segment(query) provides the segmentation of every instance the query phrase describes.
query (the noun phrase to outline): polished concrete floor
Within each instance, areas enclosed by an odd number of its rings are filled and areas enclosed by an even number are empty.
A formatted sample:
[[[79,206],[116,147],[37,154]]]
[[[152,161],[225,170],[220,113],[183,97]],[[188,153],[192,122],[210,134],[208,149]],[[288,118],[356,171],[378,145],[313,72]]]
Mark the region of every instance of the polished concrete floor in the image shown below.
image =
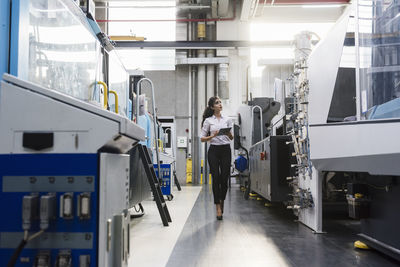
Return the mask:
[[[166,266],[169,257],[182,231],[202,188],[200,187],[184,186],[181,191],[173,192],[174,197],[172,201],[167,201],[167,206],[173,222],[167,227],[164,227],[158,212],[155,201],[150,200],[142,202],[145,212],[143,217],[133,219],[131,222],[130,237],[130,256],[128,262],[128,267],[161,267]]]
[[[146,215],[140,219],[136,219],[131,229],[131,256],[129,266],[165,266],[169,267],[192,266],[206,267],[261,266],[392,266],[399,266],[399,263],[373,250],[365,251],[353,249],[353,243],[356,239],[358,223],[350,220],[327,220],[323,222],[327,234],[313,234],[310,229],[294,221],[295,217],[288,211],[279,206],[265,207],[263,201],[251,200],[244,200],[238,186],[234,184],[228,193],[226,201],[223,221],[216,220],[211,188],[207,185],[200,187],[184,187],[181,192],[174,193],[175,199],[167,203],[172,215],[173,223],[168,227],[163,227],[157,213],[154,202],[145,203]]]

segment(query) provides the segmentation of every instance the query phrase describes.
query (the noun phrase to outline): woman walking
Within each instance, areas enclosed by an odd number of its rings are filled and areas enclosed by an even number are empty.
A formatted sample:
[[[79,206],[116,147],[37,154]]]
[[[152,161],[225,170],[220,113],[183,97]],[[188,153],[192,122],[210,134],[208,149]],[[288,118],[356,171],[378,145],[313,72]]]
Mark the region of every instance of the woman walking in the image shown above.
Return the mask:
[[[232,122],[228,117],[221,115],[222,105],[221,100],[215,96],[208,99],[208,105],[203,114],[202,128],[201,133],[201,142],[210,142],[210,146],[208,152],[208,162],[210,167],[210,171],[212,175],[212,185],[214,200],[216,205],[217,219],[222,220],[223,209],[228,187],[228,180],[230,176],[231,154],[230,142],[233,138],[232,131]],[[230,128],[230,130],[224,129],[225,128]]]

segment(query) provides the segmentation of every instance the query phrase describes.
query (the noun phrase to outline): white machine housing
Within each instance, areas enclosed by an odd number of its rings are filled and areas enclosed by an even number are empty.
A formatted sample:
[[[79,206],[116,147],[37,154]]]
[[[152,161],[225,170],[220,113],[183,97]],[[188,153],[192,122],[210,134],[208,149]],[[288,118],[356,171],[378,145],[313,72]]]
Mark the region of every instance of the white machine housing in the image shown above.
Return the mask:
[[[19,79],[11,75],[5,74],[1,83],[0,96],[0,154],[60,154],[97,154],[100,150],[99,199],[99,241],[98,260],[99,266],[127,266],[130,215],[126,212],[129,207],[129,155],[123,154],[131,149],[134,144],[145,139],[145,134],[143,129],[124,117],[97,107],[59,92],[42,87]],[[33,133],[54,132],[54,147],[37,151],[23,147],[23,132]],[[113,153],[105,153],[101,151]]]
[[[7,74],[4,74],[1,86],[0,105],[0,119],[1,125],[6,126],[0,128],[0,154],[15,153],[32,153],[32,151],[23,147],[21,142],[23,132],[40,132],[49,131],[54,132],[54,146],[41,152],[50,153],[96,153],[103,146],[125,152],[138,140],[144,140],[144,130],[126,118],[117,114],[102,109],[54,90],[50,90]]]
[[[348,7],[342,16],[326,38],[319,43],[310,56],[308,63],[308,75],[310,91],[309,98],[309,120],[310,156],[313,167],[311,179],[300,180],[300,187],[304,189],[310,189],[313,196],[315,207],[301,210],[299,216],[300,221],[317,232],[322,232],[322,171],[337,171],[364,172],[374,175],[400,175],[400,166],[394,163],[400,161],[400,143],[396,142],[400,125],[400,120],[389,119],[358,121],[334,123],[327,123],[329,110],[335,86],[336,78],[340,64],[345,37],[349,22],[351,7]],[[356,101],[360,102],[360,95],[356,95]]]

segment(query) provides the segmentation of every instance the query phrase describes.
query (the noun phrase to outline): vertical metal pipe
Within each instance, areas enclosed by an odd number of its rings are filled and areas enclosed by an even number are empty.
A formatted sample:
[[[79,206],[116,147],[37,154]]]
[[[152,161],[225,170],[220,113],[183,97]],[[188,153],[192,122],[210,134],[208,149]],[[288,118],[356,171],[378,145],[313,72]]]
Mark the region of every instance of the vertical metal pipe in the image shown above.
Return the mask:
[[[199,155],[198,160],[198,167],[199,179],[201,175],[202,174],[201,169],[201,161],[205,159],[204,152],[204,147],[201,142],[200,138],[202,115],[205,108],[206,98],[206,69],[205,65],[200,65],[198,66],[197,81],[197,99],[198,123],[197,121],[198,129],[197,133],[198,151]],[[204,58],[205,56],[205,50],[198,50],[197,58]],[[204,163],[203,161],[203,165],[204,167]]]
[[[192,67],[193,66],[189,65],[188,74],[189,78],[189,82],[188,103],[188,107],[189,117],[188,126],[190,139],[193,140],[193,127],[192,123],[193,119],[193,115],[192,106],[193,108],[192,92],[193,88],[192,87]],[[191,33],[192,29],[192,25],[189,21],[187,24],[187,37],[186,37],[188,41],[192,40],[192,36]],[[188,147],[188,153],[192,158],[192,141]],[[191,57],[191,50],[187,50],[187,57]],[[191,19],[191,14],[189,13],[187,18]],[[192,176],[193,178],[193,173]]]
[[[205,105],[207,106],[208,99],[213,96],[214,96],[215,88],[215,66],[213,65],[207,65],[206,82],[206,92]],[[204,145],[204,152],[205,150],[204,157],[204,181],[206,185],[208,182],[209,175],[208,160],[208,156],[207,152],[208,150],[208,146],[207,141]],[[214,57],[214,50],[209,49],[208,51],[207,49],[207,57]]]
[[[197,164],[198,154],[196,135],[197,135],[197,123],[196,100],[197,95],[196,94],[196,67],[192,66],[191,69],[191,74],[192,80],[191,78],[192,88],[192,134],[191,136],[192,140],[191,144],[192,150],[192,183],[195,184],[198,182],[197,176],[198,176]]]
[[[192,90],[192,74],[191,76],[192,70],[192,66],[189,65],[188,74],[189,78],[188,82],[189,86],[188,99],[188,114],[189,112],[188,127],[189,131],[188,133],[191,139],[193,140],[192,137],[193,130],[192,126],[193,116],[192,106],[193,108]],[[192,151],[192,145],[188,146],[188,154],[191,155]]]
[[[192,69],[191,73],[192,91],[192,131],[191,140],[192,140],[191,144],[192,152],[191,150],[192,162],[192,183],[197,185],[199,180],[198,177],[198,154],[197,125],[198,120],[197,107],[197,103],[196,99],[197,99],[196,77],[197,67],[193,66],[190,68]],[[196,36],[196,23],[192,21],[190,29],[191,28],[190,36],[191,40],[195,40]],[[195,57],[195,50],[191,50],[191,57]]]

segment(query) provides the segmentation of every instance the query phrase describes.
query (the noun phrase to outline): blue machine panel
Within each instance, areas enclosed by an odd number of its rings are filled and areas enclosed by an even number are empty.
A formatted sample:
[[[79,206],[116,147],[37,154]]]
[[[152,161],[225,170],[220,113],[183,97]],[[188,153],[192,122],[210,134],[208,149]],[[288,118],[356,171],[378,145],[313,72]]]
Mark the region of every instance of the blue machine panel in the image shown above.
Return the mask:
[[[162,181],[161,188],[163,195],[171,195],[171,165],[169,164],[160,164],[160,170],[162,173]],[[157,177],[159,177],[158,170],[158,165],[154,163],[154,167]]]
[[[24,196],[32,194],[39,194],[39,197],[50,193],[56,195],[56,218],[50,221],[48,229],[38,237],[28,243],[21,253],[16,266],[33,266],[36,256],[40,253],[49,252],[51,259],[50,266],[54,266],[58,255],[64,251],[70,252],[73,266],[79,266],[79,259],[82,254],[90,257],[90,266],[97,266],[98,222],[98,207],[99,203],[98,192],[98,164],[99,160],[97,154],[15,154],[13,155],[0,155],[0,212],[1,216],[0,225],[0,266],[6,266],[11,256],[23,237],[22,220],[22,201]],[[66,193],[72,197],[72,216],[68,218],[62,218],[60,212],[60,197]],[[90,216],[85,218],[77,216],[78,200],[82,195],[90,196]],[[32,221],[31,227],[29,231],[30,235],[39,231],[39,219]]]

